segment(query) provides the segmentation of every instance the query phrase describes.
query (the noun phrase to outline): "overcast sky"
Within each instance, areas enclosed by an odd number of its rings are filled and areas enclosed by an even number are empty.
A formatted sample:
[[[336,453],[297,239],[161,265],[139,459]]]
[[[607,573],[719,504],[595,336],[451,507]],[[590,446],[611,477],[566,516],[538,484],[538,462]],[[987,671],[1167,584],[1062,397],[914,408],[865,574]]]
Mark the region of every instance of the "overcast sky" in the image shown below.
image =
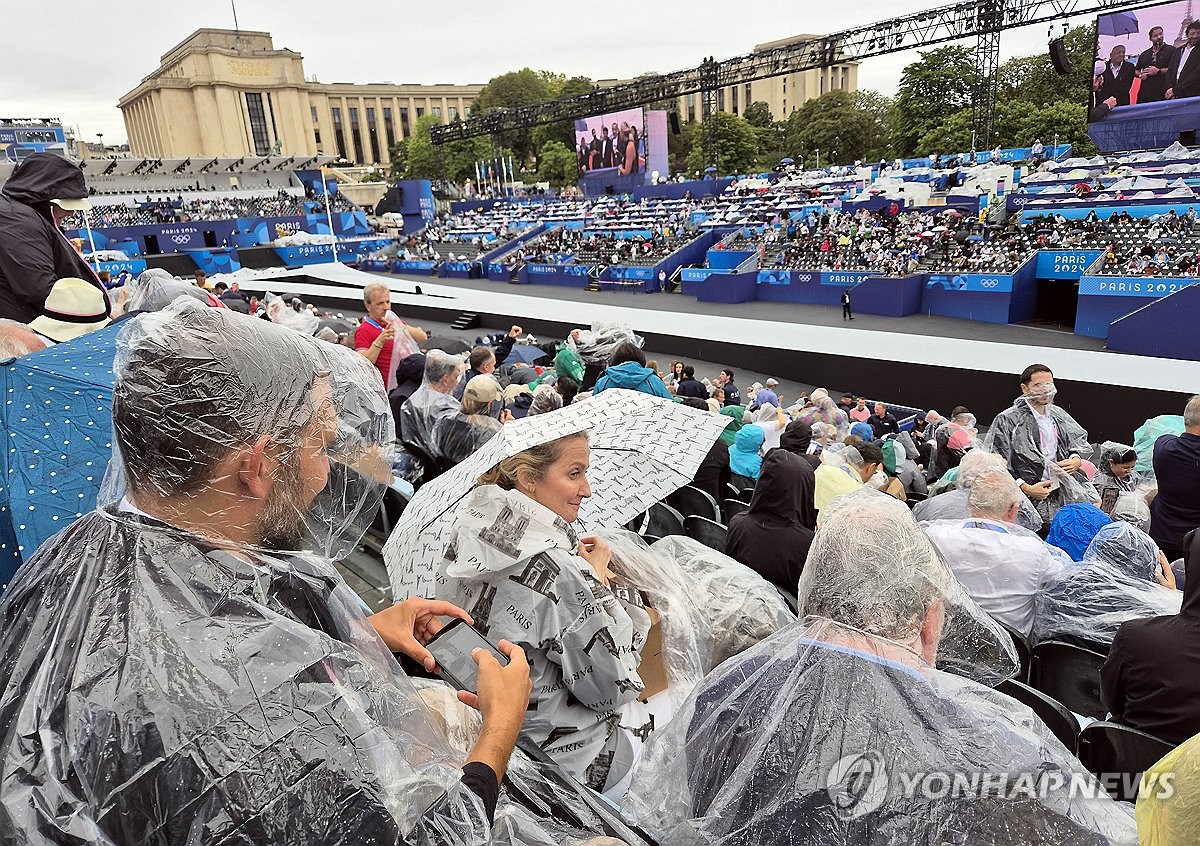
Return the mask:
[[[754,45],[802,33],[829,33],[928,8],[933,4],[903,0],[860,0],[853,2],[754,0],[665,0],[612,6],[600,16],[593,5],[547,0],[495,4],[460,0],[351,0],[338,4],[298,0],[286,3],[237,0],[239,27],[271,32],[275,45],[302,53],[306,75],[328,82],[484,83],[493,76],[525,66],[598,79],[631,77],[650,71],[663,72],[694,66],[706,55],[724,58],[749,52]],[[91,141],[102,131],[106,143],[124,143],[126,135],[117,100],[158,67],[160,56],[200,27],[233,28],[233,15],[228,0],[201,0],[185,3],[139,0],[57,0],[51,4],[0,0],[4,7],[0,27],[0,117],[59,117]],[[902,67],[917,58],[914,51],[863,61],[859,73],[859,87],[893,94]],[[1046,51],[1046,24],[1004,33],[1001,58]]]

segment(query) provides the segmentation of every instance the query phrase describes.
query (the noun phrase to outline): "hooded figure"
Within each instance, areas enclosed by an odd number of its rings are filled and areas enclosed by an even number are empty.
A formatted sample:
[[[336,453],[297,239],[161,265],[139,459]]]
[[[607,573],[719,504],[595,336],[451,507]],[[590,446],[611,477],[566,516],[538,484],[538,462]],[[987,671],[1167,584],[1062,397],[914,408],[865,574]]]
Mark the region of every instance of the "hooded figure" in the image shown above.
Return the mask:
[[[439,420],[453,416],[460,411],[460,402],[451,395],[466,366],[462,358],[434,349],[427,352],[421,386],[403,403],[397,423],[401,440],[406,448],[418,450],[427,458],[437,462],[441,457],[434,431]]]
[[[671,723],[652,737],[635,773],[625,807],[663,843],[714,846],[863,846],[886,843],[942,843],[950,832],[956,842],[979,844],[1102,844],[1137,840],[1131,812],[1112,801],[1073,756],[1027,708],[987,687],[1018,672],[1011,638],[969,600],[901,502],[867,489],[832,503],[816,536],[798,590],[800,621],[722,665],[706,677]],[[947,790],[937,789],[958,774],[987,774],[1012,781],[1001,791],[981,779]],[[1037,783],[1023,791],[1012,789],[1021,772]],[[924,791],[922,773],[948,777]],[[1081,798],[1072,779],[1095,792]]]
[[[726,550],[727,554],[790,593],[795,591],[812,541],[816,523],[816,512],[813,502],[815,479],[813,468],[804,458],[782,449],[770,451],[763,461],[759,478],[748,510],[730,519]]]
[[[426,361],[426,356],[421,353],[416,353],[403,358],[397,365],[395,373],[397,385],[389,392],[388,397],[394,420],[399,422],[402,405],[421,385],[423,378]]]
[[[106,317],[112,313],[107,292],[93,270],[67,240],[58,226],[55,208],[64,211],[86,208],[88,193],[83,174],[79,167],[63,157],[49,153],[36,153],[26,158],[12,173],[0,193],[0,317],[27,323],[38,317],[55,282],[62,278],[80,278],[98,287],[103,294]]]
[[[1104,527],[1112,523],[1112,519],[1092,503],[1075,503],[1061,508],[1055,515],[1046,538],[1046,542],[1066,552],[1074,562],[1082,561],[1086,551],[1098,532]]]
[[[597,395],[609,388],[623,388],[637,391],[666,399],[672,398],[664,383],[655,371],[635,361],[626,361],[607,368],[597,381],[592,395]]]
[[[142,272],[130,286],[125,303],[125,314],[147,311],[159,311],[166,308],[176,299],[182,296],[192,298],[211,307],[213,298],[204,290],[174,277],[163,268],[151,268]]]
[[[1200,721],[1200,553],[1199,530],[1193,530],[1183,540],[1186,576],[1181,607],[1177,615],[1134,620],[1123,623],[1114,639],[1101,675],[1101,700],[1111,713],[1110,719],[1145,731],[1171,743],[1180,743],[1196,734]]]
[[[488,807],[497,800],[496,777],[454,755],[426,705],[331,562],[354,548],[380,507],[395,437],[377,375],[368,362],[348,349],[325,344],[260,320],[184,300],[126,324],[119,337],[112,404],[114,451],[100,507],[46,542],[19,573],[0,603],[0,839],[31,844],[372,843],[485,843],[491,835]],[[533,818],[512,806],[513,842]],[[559,841],[564,832],[535,825],[538,843]]]
[[[725,406],[718,412],[731,420],[721,434],[720,439],[729,447],[733,446],[737,434],[745,423],[746,409],[741,406]]]
[[[765,434],[763,428],[756,424],[749,424],[744,426],[737,432],[734,443],[730,450],[730,467],[732,473],[752,479],[758,479],[762,462],[762,458],[759,452],[765,440]]]
[[[806,421],[797,419],[790,422],[785,428],[780,437],[780,448],[802,458],[815,470],[820,464],[819,456],[809,454],[809,449],[812,443],[812,425]]]
[[[804,409],[798,414],[796,419],[805,421],[811,425],[816,422],[822,422],[832,427],[835,431],[835,439],[841,440],[848,434],[850,421],[846,412],[838,408],[825,388],[818,388],[812,392],[809,398],[813,403],[812,407]]]
[[[1121,624],[1130,620],[1178,613],[1183,595],[1180,591],[1163,586],[1156,575],[1160,567],[1160,552],[1150,537],[1129,523],[1115,522],[1100,529],[1084,554],[1082,564],[1064,570],[1058,580],[1045,586],[1035,597],[1035,616],[1032,640],[1036,643],[1048,640],[1068,641],[1106,654]]]

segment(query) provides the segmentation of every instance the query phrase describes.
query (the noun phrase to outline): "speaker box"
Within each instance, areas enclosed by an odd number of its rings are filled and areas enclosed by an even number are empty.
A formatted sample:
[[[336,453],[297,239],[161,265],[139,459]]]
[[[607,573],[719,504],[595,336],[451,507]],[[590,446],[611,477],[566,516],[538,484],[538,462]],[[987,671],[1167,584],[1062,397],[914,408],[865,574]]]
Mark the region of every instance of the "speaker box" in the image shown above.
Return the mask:
[[[671,133],[678,135],[681,131],[680,120],[678,112],[670,111],[668,116]]]
[[[1049,42],[1049,56],[1052,66],[1059,75],[1069,75],[1072,71],[1072,67],[1062,37]]]

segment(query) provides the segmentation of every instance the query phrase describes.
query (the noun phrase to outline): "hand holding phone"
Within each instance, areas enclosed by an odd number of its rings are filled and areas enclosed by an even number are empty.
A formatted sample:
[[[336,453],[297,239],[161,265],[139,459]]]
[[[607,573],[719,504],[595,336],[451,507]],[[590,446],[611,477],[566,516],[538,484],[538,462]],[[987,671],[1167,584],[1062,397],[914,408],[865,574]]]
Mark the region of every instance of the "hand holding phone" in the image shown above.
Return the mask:
[[[460,690],[473,694],[478,692],[479,665],[473,654],[478,648],[488,654],[502,668],[509,664],[508,656],[470,625],[460,619],[454,619],[425,644],[436,660],[439,671],[443,678]]]

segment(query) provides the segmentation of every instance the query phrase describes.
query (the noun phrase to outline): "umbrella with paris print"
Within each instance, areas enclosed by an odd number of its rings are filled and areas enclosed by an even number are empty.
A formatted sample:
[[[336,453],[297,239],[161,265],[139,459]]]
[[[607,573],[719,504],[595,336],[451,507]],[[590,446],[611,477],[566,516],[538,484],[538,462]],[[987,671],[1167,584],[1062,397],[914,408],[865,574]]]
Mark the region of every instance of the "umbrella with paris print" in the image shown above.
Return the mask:
[[[558,410],[510,422],[463,462],[420,488],[396,525],[383,550],[396,601],[413,596],[434,596],[434,576],[454,526],[456,510],[475,486],[478,477],[504,459],[535,446],[586,430],[592,455],[587,476],[593,495],[582,503],[577,527],[581,532],[620,527],[654,503],[692,481],[700,464],[730,419],[630,390],[613,389]]]

